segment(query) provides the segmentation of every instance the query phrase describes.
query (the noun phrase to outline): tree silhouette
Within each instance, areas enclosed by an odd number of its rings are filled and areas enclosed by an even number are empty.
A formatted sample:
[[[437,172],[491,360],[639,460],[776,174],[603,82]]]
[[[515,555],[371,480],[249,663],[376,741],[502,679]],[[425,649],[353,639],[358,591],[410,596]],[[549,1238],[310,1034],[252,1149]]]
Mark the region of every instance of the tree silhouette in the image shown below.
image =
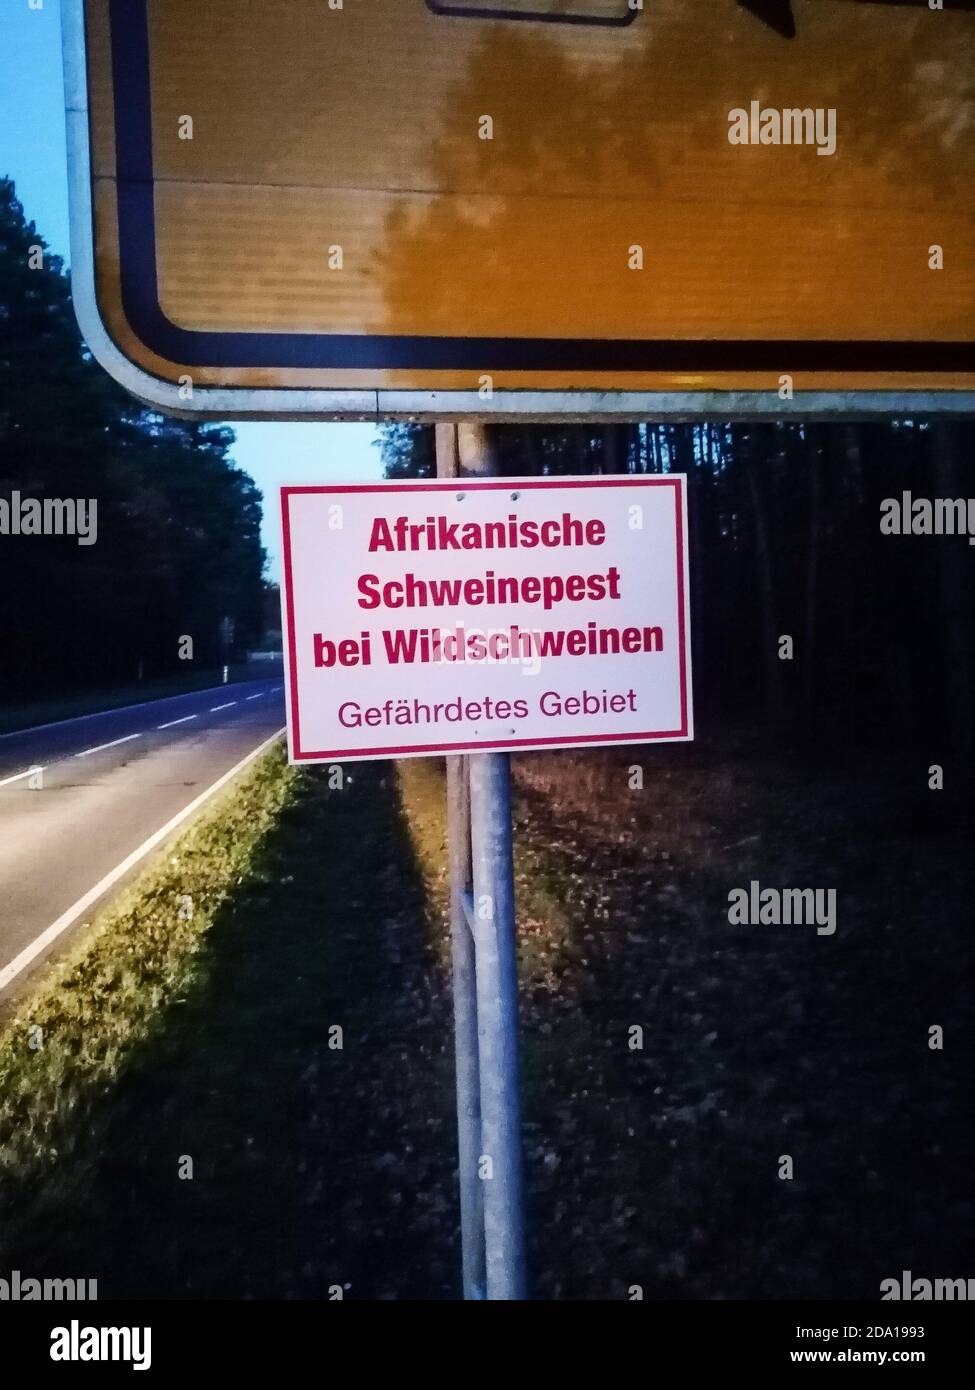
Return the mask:
[[[0,497],[97,498],[98,543],[81,548],[71,536],[0,536],[0,618],[5,634],[0,698],[21,698],[181,669],[177,641],[182,634],[194,637],[194,661],[204,666],[221,660],[218,626],[224,615],[234,618],[240,645],[255,641],[262,628],[261,500],[255,484],[228,456],[235,436],[227,428],[167,420],[136,405],[93,360],[81,340],[71,309],[70,284],[58,257],[50,255],[34,224],[26,221],[11,179],[0,179]]]

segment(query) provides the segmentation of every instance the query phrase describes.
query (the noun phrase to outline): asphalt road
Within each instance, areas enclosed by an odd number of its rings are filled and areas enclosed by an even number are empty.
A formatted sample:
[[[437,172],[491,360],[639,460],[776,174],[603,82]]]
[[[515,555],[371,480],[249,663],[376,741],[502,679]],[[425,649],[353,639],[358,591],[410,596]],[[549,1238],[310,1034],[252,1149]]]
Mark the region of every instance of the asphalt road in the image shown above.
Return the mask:
[[[273,678],[218,687],[0,736],[0,1002],[22,988],[26,979],[136,871],[157,835],[164,842],[169,824],[284,726],[283,676]]]

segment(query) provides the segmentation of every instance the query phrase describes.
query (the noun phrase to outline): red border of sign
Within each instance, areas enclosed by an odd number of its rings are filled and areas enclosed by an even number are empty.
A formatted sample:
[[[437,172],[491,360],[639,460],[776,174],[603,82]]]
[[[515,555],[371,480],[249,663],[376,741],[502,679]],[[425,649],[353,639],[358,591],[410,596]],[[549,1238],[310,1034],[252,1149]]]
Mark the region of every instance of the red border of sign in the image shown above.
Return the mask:
[[[620,745],[664,739],[676,740],[688,738],[688,710],[685,587],[686,546],[685,542],[683,476],[617,476],[613,477],[529,479],[446,479],[434,481],[296,485],[281,486],[284,585],[283,591],[288,657],[289,702],[289,732],[291,736],[291,757],[293,762],[319,762],[334,759],[364,759],[403,756],[438,756],[448,753],[555,748],[589,744]],[[293,495],[398,492],[437,492],[450,489],[479,490],[615,487],[624,486],[672,486],[676,511],[678,618],[680,652],[681,726],[678,730],[635,733],[618,736],[601,734],[501,740],[306,751],[300,748],[289,498]]]

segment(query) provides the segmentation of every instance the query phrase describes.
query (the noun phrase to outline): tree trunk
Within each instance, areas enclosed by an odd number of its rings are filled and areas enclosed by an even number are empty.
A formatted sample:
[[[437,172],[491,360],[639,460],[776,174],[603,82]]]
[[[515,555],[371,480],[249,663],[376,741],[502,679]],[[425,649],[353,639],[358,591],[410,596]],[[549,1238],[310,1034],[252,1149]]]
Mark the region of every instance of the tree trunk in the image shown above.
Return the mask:
[[[951,747],[964,762],[972,752],[972,666],[971,629],[972,555],[964,536],[946,536],[937,538],[941,633],[944,669],[945,711]],[[935,495],[940,498],[955,498],[961,495],[956,437],[957,426],[944,420],[931,425],[934,454]]]
[[[807,735],[811,730],[815,692],[818,581],[820,548],[822,460],[818,439],[809,451],[808,464],[809,475],[807,549],[802,647],[799,655],[802,663],[801,674],[801,711],[803,727]]]
[[[765,503],[760,483],[759,466],[750,443],[742,441],[744,450],[742,461],[746,474],[754,527],[759,584],[759,602],[765,677],[765,697],[767,714],[773,724],[778,725],[781,721],[783,709],[781,669],[778,654],[774,576]]]

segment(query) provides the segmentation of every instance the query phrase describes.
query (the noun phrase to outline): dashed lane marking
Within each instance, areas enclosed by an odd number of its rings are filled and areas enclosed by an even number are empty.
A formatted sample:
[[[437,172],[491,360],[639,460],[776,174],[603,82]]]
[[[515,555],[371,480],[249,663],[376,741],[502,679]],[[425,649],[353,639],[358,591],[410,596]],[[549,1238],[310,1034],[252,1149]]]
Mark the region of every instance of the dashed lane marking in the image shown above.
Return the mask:
[[[120,745],[141,737],[142,733],[137,733],[85,750],[74,755],[77,758],[83,758],[91,755]]]

